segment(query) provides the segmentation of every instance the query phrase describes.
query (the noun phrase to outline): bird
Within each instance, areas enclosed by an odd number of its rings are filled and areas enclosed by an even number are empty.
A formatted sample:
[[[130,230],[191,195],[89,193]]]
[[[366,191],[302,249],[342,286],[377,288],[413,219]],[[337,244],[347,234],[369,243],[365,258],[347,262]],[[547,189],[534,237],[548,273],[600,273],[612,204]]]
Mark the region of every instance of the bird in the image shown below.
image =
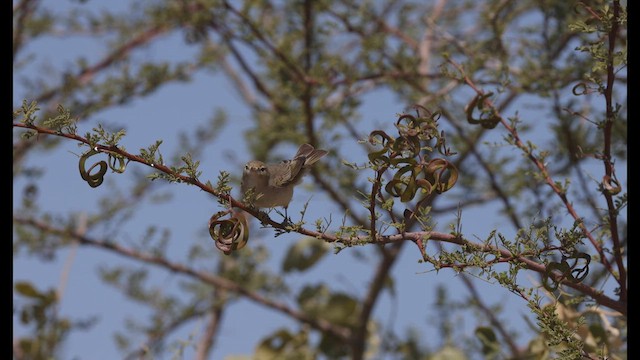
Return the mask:
[[[310,167],[326,155],[328,151],[314,148],[310,143],[301,144],[292,159],[284,160],[278,163],[267,164],[257,160],[252,160],[246,163],[243,172],[241,184],[241,193],[246,196],[250,193],[252,194],[250,202],[257,208],[266,208],[283,207],[285,211],[285,222],[287,218],[286,211],[293,197],[294,187],[300,183],[304,175],[309,171]]]

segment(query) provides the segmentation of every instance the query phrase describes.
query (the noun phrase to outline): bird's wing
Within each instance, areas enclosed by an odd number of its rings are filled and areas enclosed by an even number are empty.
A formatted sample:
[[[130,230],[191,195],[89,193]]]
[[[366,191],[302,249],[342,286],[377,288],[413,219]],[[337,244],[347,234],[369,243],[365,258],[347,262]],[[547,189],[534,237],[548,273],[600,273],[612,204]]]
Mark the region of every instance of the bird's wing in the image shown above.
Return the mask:
[[[302,155],[291,160],[286,160],[274,166],[274,170],[271,175],[270,180],[270,186],[277,187],[284,187],[296,182],[300,180],[302,174],[301,172],[305,163],[306,158]]]

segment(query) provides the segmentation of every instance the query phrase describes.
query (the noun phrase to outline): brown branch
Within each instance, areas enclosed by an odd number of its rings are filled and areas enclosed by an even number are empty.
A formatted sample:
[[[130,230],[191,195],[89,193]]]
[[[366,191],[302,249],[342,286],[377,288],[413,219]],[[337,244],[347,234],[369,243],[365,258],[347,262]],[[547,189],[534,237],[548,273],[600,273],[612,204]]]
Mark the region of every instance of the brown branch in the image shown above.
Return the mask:
[[[205,330],[201,337],[201,339],[197,346],[195,360],[204,360],[209,359],[209,355],[214,345],[214,341],[221,322],[223,311],[223,307],[214,303],[211,310],[208,315],[207,325]],[[214,302],[217,301],[218,294],[216,295],[218,289],[214,289]]]
[[[485,105],[492,109],[494,116],[498,117],[501,124],[508,132],[511,136],[515,145],[525,153],[527,157],[538,169],[543,178],[546,183],[561,200],[567,210],[574,220],[579,223],[579,226],[583,233],[589,240],[601,259],[602,263],[614,277],[619,284],[622,280],[615,273],[604,252],[603,248],[588,229],[567,197],[566,193],[553,181],[546,165],[529,150],[520,137],[516,129],[509,124],[507,120],[503,117],[490,99],[484,99]],[[484,93],[465,72],[461,65],[450,59],[447,60],[462,74],[465,83],[475,91],[480,96],[486,95]]]
[[[22,0],[13,8],[14,16],[17,14],[16,26],[13,30],[13,42],[12,61],[15,62],[17,54],[22,46],[24,38],[25,27],[28,19],[34,12],[40,0]]]
[[[131,161],[146,165],[171,176],[185,183],[191,184],[212,195],[226,201],[230,206],[243,210],[259,220],[265,225],[288,231],[292,231],[332,243],[339,243],[347,245],[352,245],[368,243],[375,244],[386,244],[409,240],[417,244],[426,239],[451,243],[463,246],[474,251],[497,253],[502,257],[516,260],[521,263],[528,269],[543,274],[549,275],[555,281],[577,290],[591,297],[601,305],[609,307],[626,315],[626,302],[613,300],[595,289],[581,283],[574,283],[561,278],[558,274],[548,274],[545,265],[536,262],[525,257],[512,254],[507,250],[484,244],[477,244],[462,238],[457,235],[435,232],[404,232],[400,234],[388,235],[379,234],[376,238],[372,239],[370,235],[364,235],[343,237],[298,227],[293,229],[287,228],[285,224],[276,222],[263,213],[236,200],[229,194],[222,193],[192,177],[176,173],[168,167],[162,164],[151,164],[139,156],[131,154],[115,146],[94,145],[94,149],[101,152],[117,154]],[[14,127],[30,129],[40,133],[63,137],[79,141],[85,144],[90,145],[86,139],[77,135],[63,133],[31,125],[13,123]],[[154,263],[157,260],[149,260]],[[104,244],[108,247],[112,245]]]
[[[224,1],[225,8],[238,17],[244,25],[248,26],[251,32],[261,43],[265,45],[268,50],[272,52],[272,54],[286,65],[297,77],[299,81],[306,83],[315,83],[318,82],[305,75],[303,71],[297,66],[295,62],[290,59],[273,45],[265,36],[263,31],[257,27],[252,21],[232,6],[228,1]]]
[[[271,92],[251,68],[247,61],[244,58],[239,50],[235,46],[232,41],[230,37],[223,34],[223,40],[227,46],[230,50],[235,59],[245,73],[252,81],[256,89],[266,97],[270,99],[275,99]],[[274,108],[280,112],[285,112],[285,109],[279,104],[274,102]]]
[[[205,360],[209,358],[209,355],[214,346],[215,340],[219,330],[226,303],[227,291],[221,288],[213,288],[212,295],[212,302],[206,329],[197,346],[196,355],[196,360]],[[223,272],[225,267],[225,262],[218,262],[217,267],[218,267],[218,271]]]
[[[604,145],[602,157],[606,177],[615,179],[614,165],[611,156],[611,142],[613,122],[615,115],[613,100],[613,89],[615,80],[614,57],[619,28],[620,10],[620,4],[619,0],[613,0],[613,15],[611,21],[611,27],[608,36],[607,71],[607,78],[606,87],[604,93],[606,104],[606,120],[604,123]],[[607,191],[602,191],[607,203],[610,229],[616,263],[618,268],[620,289],[620,299],[626,302],[627,296],[626,269],[624,262],[618,231],[617,218],[617,212],[613,198],[613,194]]]
[[[393,26],[384,20],[385,17],[378,16],[377,14],[370,12],[372,13],[363,14],[363,16],[368,17],[378,26],[377,30],[394,36],[403,42],[408,46],[415,51],[420,47],[417,41],[396,27]],[[361,31],[356,30],[354,26],[349,21],[348,17],[341,15],[329,8],[327,11],[328,14],[332,15],[342,21],[348,31],[364,35]],[[355,3],[351,3],[351,10],[355,12],[360,12],[364,9]]]
[[[170,271],[191,277],[217,288],[221,288],[241,295],[259,304],[289,316],[318,330],[346,340],[350,337],[349,329],[330,323],[323,319],[312,318],[304,313],[293,309],[282,303],[276,302],[233,281],[210,273],[195,270],[185,265],[171,261],[164,257],[141,252],[133,249],[124,247],[111,241],[96,240],[67,229],[59,229],[51,226],[47,223],[29,218],[15,217],[13,219],[16,223],[32,226],[46,233],[62,237],[70,237],[82,245],[86,245],[104,249],[126,257],[146,263],[159,266]]]
[[[235,87],[238,91],[246,103],[253,108],[257,109],[259,104],[255,95],[248,86],[238,74],[225,57],[220,60],[220,65],[224,72],[231,80],[235,85]],[[255,78],[254,81],[255,84]]]
[[[369,207],[370,217],[369,222],[370,220],[369,230],[371,234],[371,238],[375,239],[377,235],[376,232],[376,223],[377,219],[376,212],[376,198],[379,194],[380,189],[382,182],[383,169],[376,170],[376,179],[373,183],[369,200]],[[383,201],[382,196],[379,200]]]
[[[129,41],[117,48],[104,58],[92,66],[85,68],[73,77],[71,78],[81,86],[85,85],[89,82],[101,71],[107,68],[117,61],[125,57],[134,49],[148,43],[155,38],[167,31],[168,27],[157,25],[142,32],[133,37]],[[36,97],[36,101],[40,103],[48,101],[58,93],[64,89],[66,85],[64,84],[60,86],[52,89]]]
[[[379,264],[370,285],[369,290],[362,303],[362,307],[358,319],[357,326],[351,340],[352,348],[352,360],[363,360],[366,348],[367,340],[368,326],[370,317],[381,292],[382,291],[393,265],[397,259],[405,242],[398,242],[389,247],[380,247],[382,258]]]
[[[488,319],[491,324],[500,334],[511,351],[511,358],[516,359],[520,358],[522,354],[511,335],[507,332],[504,326],[503,327],[504,322],[499,320],[493,311],[481,301],[481,297],[472,281],[468,277],[466,274],[462,274],[461,279],[471,294],[472,300]]]
[[[470,251],[477,251],[487,253],[497,253],[501,256],[496,260],[504,259],[510,262],[516,261],[524,265],[524,267],[535,272],[548,275],[554,282],[565,285],[593,298],[599,304],[610,308],[620,312],[626,316],[627,312],[626,302],[615,300],[605,295],[599,290],[591,287],[582,283],[577,283],[566,281],[557,273],[548,273],[545,265],[534,261],[522,255],[515,255],[505,249],[501,249],[491,245],[474,243],[456,235],[433,232],[414,232],[401,235],[386,236],[384,241],[393,242],[402,239],[417,242],[425,239],[434,240],[455,244],[466,247]]]
[[[447,0],[438,0],[434,7],[433,11],[429,15],[426,21],[427,25],[423,38],[419,45],[420,63],[418,67],[418,71],[422,74],[427,74],[429,70],[430,66],[432,46],[433,45],[432,41],[434,37],[433,32],[433,28],[437,20],[440,16],[446,4]]]

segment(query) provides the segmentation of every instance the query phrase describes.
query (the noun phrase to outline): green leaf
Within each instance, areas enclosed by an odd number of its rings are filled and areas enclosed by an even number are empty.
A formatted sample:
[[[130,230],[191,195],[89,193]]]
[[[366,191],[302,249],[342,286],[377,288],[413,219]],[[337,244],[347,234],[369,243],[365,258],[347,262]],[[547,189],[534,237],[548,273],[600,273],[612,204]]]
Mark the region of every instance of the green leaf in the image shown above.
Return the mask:
[[[302,290],[298,296],[297,300],[299,305],[302,310],[310,316],[316,317],[323,309],[330,295],[329,291],[327,287],[323,285],[306,285]]]
[[[500,346],[498,342],[497,337],[495,333],[492,328],[488,327],[479,327],[475,329],[475,334],[482,344],[482,353],[485,355],[490,355],[495,354],[500,351]]]
[[[289,248],[282,266],[284,272],[299,271],[305,271],[317,263],[327,252],[329,248],[329,245],[323,241],[313,238],[305,238]]]
[[[330,297],[328,302],[321,313],[321,316],[331,322],[346,325],[356,322],[354,316],[355,316],[358,304],[357,300],[345,294],[337,293],[339,294],[334,294]]]
[[[255,353],[257,359],[276,359],[278,355],[282,354],[282,351],[293,337],[287,330],[282,329],[262,340],[258,346]]]
[[[466,360],[467,358],[464,352],[459,348],[455,347],[451,345],[445,345],[439,350],[433,354],[430,360]]]
[[[42,298],[43,294],[38,291],[30,282],[18,282],[15,284],[15,288],[17,292],[24,296],[32,298]]]
[[[328,333],[324,333],[322,337],[319,347],[320,351],[326,356],[330,359],[335,359],[342,358],[348,355],[349,349],[345,342],[335,337]]]

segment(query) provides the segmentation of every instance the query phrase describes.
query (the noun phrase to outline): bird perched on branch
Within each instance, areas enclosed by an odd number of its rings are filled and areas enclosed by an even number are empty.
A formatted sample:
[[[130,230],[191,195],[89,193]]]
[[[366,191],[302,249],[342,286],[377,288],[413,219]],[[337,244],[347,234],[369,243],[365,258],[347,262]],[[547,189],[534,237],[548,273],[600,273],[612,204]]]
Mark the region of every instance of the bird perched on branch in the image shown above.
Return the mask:
[[[271,208],[281,206],[285,208],[285,220],[287,219],[286,212],[288,206],[292,199],[293,195],[294,187],[302,181],[302,177],[307,173],[311,166],[328,153],[327,151],[316,149],[311,145],[306,143],[301,145],[292,159],[272,164],[266,164],[260,161],[254,160],[247,162],[244,168],[242,179],[241,190],[243,195],[252,194],[252,202],[255,207],[262,208]]]

